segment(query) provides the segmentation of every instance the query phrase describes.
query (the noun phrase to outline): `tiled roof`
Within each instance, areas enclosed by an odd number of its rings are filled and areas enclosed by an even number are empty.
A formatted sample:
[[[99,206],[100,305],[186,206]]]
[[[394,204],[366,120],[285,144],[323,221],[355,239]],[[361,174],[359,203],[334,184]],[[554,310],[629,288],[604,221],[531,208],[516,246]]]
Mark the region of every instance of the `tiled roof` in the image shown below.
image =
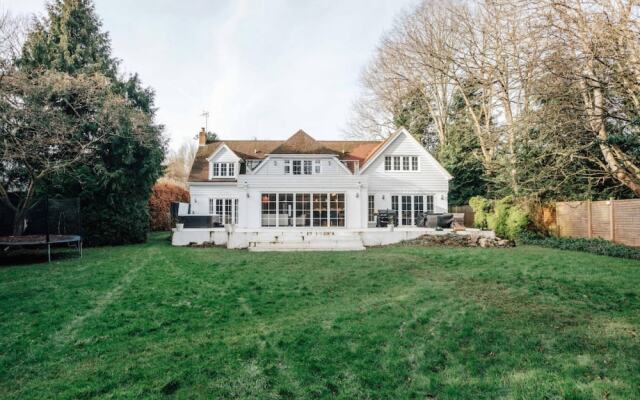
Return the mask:
[[[210,181],[208,177],[208,157],[224,144],[242,159],[263,159],[270,154],[334,154],[340,159],[360,161],[361,168],[366,162],[385,141],[371,141],[351,140],[341,141],[337,140],[331,141],[316,140],[300,129],[299,131],[286,140],[223,140],[199,147],[191,169],[189,181],[194,182]]]

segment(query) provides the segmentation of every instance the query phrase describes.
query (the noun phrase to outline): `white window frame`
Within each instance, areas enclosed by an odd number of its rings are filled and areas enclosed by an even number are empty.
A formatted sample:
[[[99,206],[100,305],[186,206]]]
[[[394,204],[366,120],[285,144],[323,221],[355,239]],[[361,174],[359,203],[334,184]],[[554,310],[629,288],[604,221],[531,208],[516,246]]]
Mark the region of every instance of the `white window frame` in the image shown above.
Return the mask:
[[[413,155],[393,155],[389,156],[384,156],[384,163],[383,167],[385,172],[420,172],[420,157]]]
[[[333,192],[319,191],[308,191],[310,192],[291,191],[283,192],[274,191],[264,192],[260,193],[260,199],[265,195],[276,194],[275,207],[276,212],[275,225],[273,226],[266,226],[262,225],[262,204],[260,205],[261,227],[266,228],[276,228],[280,227],[278,214],[280,211],[280,194],[293,194],[293,202],[291,211],[293,216],[293,227],[298,227],[296,219],[297,205],[297,201],[296,199],[298,194],[304,194],[309,195],[309,216],[310,226],[300,226],[306,228],[312,227],[325,229],[328,228],[334,228],[343,229],[348,226],[348,218],[347,205],[348,207],[347,193],[340,191]],[[317,194],[325,194],[327,197],[326,201],[327,211],[327,226],[314,225],[313,213],[314,197]],[[332,225],[331,212],[331,194],[337,194],[342,195],[344,211],[343,225]]]
[[[213,162],[211,169],[211,178],[224,178],[235,177],[236,168],[235,167],[235,162]]]
[[[416,224],[415,218],[416,204],[415,197],[422,197],[422,212],[425,213],[434,212],[435,208],[435,194],[403,193],[393,193],[391,194],[392,206],[393,209],[394,196],[395,197],[397,208],[397,221],[398,226],[415,226]],[[404,210],[402,199],[403,196],[409,196],[411,199],[410,211],[411,213],[411,225],[402,224],[402,214]],[[429,211],[429,206],[432,208]]]

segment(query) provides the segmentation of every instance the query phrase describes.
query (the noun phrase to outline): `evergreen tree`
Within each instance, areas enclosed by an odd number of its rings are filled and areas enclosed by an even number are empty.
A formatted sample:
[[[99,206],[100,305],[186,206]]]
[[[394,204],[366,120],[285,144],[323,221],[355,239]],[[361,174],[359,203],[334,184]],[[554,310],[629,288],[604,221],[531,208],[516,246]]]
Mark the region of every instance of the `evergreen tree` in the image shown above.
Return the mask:
[[[21,58],[17,64],[24,70],[46,69],[64,72],[74,75],[99,73],[109,78],[112,83],[112,90],[126,99],[131,107],[144,113],[148,118],[140,119],[120,118],[118,133],[92,153],[90,161],[52,178],[45,190],[65,196],[80,197],[82,205],[83,229],[87,241],[92,244],[115,244],[145,241],[149,223],[148,201],[153,185],[162,172],[165,144],[162,138],[162,126],[153,123],[155,111],[153,90],[142,87],[138,75],[124,78],[118,75],[118,61],[112,57],[108,34],[102,31],[101,24],[91,0],[57,0],[48,6],[47,17],[35,23],[24,44]]]

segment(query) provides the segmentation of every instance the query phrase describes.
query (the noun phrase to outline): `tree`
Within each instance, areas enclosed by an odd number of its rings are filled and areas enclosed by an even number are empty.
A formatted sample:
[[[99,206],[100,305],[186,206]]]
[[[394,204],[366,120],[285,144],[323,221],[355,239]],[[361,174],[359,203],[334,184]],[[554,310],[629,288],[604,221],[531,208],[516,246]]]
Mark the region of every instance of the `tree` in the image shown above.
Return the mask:
[[[188,181],[190,170],[196,155],[197,149],[196,145],[192,143],[184,143],[182,146],[175,150],[169,152],[165,161],[166,168],[165,169],[165,177],[186,184]]]
[[[600,149],[600,156],[592,160],[611,176],[640,196],[640,158],[637,150],[640,145],[640,126],[638,122],[640,115],[640,45],[638,41],[640,34],[640,5],[633,1],[548,1],[542,2],[553,11],[548,13],[549,27],[555,40],[552,44],[556,50],[554,54],[559,60],[551,59],[549,64],[560,68],[553,69],[555,74],[565,77],[569,83],[580,95],[579,101],[571,104],[575,115],[582,120],[593,141]]]
[[[205,144],[208,144],[213,143],[219,140],[217,133],[211,131],[207,131],[205,134]],[[194,136],[194,138],[195,140],[199,140],[199,134],[198,134]]]
[[[392,31],[384,37],[362,79],[365,92],[355,107],[352,125],[356,136],[384,136],[399,124],[414,124],[419,132],[435,139],[427,142],[430,148],[442,148],[438,157],[445,157],[449,167],[465,173],[467,162],[481,161],[487,189],[494,195],[529,196],[548,199],[586,196],[595,187],[603,193],[626,193],[617,187],[621,185],[640,195],[640,39],[640,4],[630,0],[540,0],[525,2],[490,0],[475,2],[426,0],[398,20]],[[476,137],[471,143],[467,135],[449,134],[464,119],[467,131]],[[459,153],[469,145],[478,147],[466,155]],[[446,148],[451,140],[460,141]]]
[[[24,44],[17,66],[26,73],[43,69],[61,72],[76,76],[83,74],[99,73],[108,78],[110,90],[124,99],[129,107],[145,116],[143,124],[137,124],[134,119],[121,117],[117,121],[117,134],[102,142],[88,155],[88,161],[67,169],[53,176],[47,183],[47,191],[67,196],[81,197],[84,234],[88,242],[94,244],[113,244],[145,241],[149,225],[148,200],[154,183],[162,174],[165,142],[161,135],[163,127],[154,123],[155,111],[153,90],[143,87],[138,76],[123,77],[118,75],[118,62],[112,57],[108,34],[101,31],[101,23],[90,0],[57,0],[48,6],[47,17],[35,23]]]
[[[98,74],[91,75],[81,74],[74,76],[64,73],[49,71],[27,73],[15,71],[3,78],[0,88],[0,200],[14,212],[14,234],[19,235],[24,230],[24,213],[33,205],[37,192],[43,190],[44,183],[58,174],[65,173],[90,160],[92,154],[106,142],[110,141],[121,134],[121,121],[127,119],[132,125],[132,129],[136,130],[148,123],[146,115],[130,107],[122,97],[113,94],[107,78]]]

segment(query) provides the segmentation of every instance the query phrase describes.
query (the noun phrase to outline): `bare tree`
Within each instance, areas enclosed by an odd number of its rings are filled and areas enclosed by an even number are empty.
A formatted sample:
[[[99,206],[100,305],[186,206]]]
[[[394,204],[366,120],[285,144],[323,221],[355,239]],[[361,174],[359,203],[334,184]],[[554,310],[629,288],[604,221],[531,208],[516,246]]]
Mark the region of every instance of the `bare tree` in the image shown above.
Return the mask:
[[[562,1],[548,1],[547,6],[553,11],[547,15],[556,40],[557,56],[562,58],[562,68],[555,71],[569,80],[579,91],[582,101],[574,105],[577,116],[584,119],[585,125],[600,149],[602,159],[594,159],[602,169],[640,196],[640,161],[628,148],[640,145],[639,129],[634,122],[640,112],[640,68],[636,61],[640,60],[640,36],[639,21],[640,6],[636,1],[612,0],[584,1],[580,0]]]
[[[179,147],[178,149],[170,151],[165,160],[166,168],[165,177],[185,184],[188,182],[189,175],[197,150],[197,145],[193,142],[186,142]]]

